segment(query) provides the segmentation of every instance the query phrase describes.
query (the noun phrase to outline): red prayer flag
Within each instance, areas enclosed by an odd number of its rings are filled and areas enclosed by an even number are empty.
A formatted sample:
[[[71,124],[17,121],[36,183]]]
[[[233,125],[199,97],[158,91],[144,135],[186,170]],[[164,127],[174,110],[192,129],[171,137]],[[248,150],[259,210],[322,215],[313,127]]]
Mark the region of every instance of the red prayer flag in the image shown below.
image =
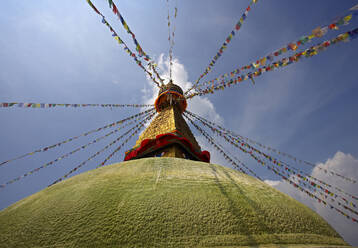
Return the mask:
[[[337,24],[332,23],[334,24],[330,24],[329,27],[329,29],[338,29],[336,25]]]
[[[116,14],[118,13],[118,10],[115,4],[113,4],[113,13]]]

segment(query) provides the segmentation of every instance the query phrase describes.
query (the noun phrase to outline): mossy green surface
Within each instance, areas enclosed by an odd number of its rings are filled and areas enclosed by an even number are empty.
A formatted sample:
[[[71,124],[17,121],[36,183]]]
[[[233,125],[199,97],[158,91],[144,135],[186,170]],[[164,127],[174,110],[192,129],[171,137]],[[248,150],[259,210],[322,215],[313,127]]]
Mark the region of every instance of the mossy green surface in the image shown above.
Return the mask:
[[[222,166],[173,158],[149,158],[115,164],[81,174],[37,193],[18,202],[0,212],[0,247],[214,247],[265,246],[325,246],[343,246],[347,245],[333,229],[318,215],[305,206],[262,182],[234,170]]]

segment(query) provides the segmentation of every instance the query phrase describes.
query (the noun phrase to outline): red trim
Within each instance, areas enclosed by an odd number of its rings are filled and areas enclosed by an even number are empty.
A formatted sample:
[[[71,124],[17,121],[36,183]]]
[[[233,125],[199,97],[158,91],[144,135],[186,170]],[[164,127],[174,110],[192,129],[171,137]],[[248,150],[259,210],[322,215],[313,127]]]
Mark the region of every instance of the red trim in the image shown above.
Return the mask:
[[[146,139],[142,141],[139,147],[133,149],[126,152],[125,156],[124,161],[127,161],[135,158],[140,156],[142,154],[150,149],[154,151],[174,143],[178,143],[188,148],[191,152],[192,153],[200,159],[201,161],[209,163],[210,161],[210,153],[207,151],[198,152],[194,149],[192,144],[188,139],[184,137],[180,137],[172,133],[165,133],[167,134],[163,134],[157,135],[155,139]]]

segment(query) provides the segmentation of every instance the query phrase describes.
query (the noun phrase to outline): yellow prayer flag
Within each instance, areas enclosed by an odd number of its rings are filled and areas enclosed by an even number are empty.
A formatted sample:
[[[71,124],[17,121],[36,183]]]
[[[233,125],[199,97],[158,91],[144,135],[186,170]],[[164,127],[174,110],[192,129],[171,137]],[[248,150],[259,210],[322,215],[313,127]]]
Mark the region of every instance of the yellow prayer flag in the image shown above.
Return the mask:
[[[347,40],[349,38],[349,34],[347,33],[345,33],[341,36],[343,37],[343,41]]]
[[[349,15],[343,18],[344,22],[349,22],[351,20],[352,16],[352,14]]]
[[[124,22],[124,24],[123,25],[127,32],[128,30],[129,32],[129,28],[128,25]]]
[[[114,37],[120,45],[121,44],[123,43],[121,39],[117,36]]]
[[[266,63],[266,59],[267,61],[266,57],[265,57],[261,59],[260,62],[263,67]]]

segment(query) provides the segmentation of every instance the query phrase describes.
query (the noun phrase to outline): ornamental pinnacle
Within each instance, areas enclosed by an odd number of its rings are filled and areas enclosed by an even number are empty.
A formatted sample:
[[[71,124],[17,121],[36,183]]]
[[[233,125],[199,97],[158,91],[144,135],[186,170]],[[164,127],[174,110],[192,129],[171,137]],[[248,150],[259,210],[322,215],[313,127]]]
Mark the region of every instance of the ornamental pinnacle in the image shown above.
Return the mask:
[[[171,81],[160,89],[157,99],[155,101],[155,107],[158,114],[145,131],[140,136],[135,145],[132,149],[126,152],[124,161],[148,157],[174,157],[206,162],[210,162],[210,153],[207,151],[202,151],[199,145],[182,115],[187,106],[187,103],[182,90],[179,86],[174,84]]]

